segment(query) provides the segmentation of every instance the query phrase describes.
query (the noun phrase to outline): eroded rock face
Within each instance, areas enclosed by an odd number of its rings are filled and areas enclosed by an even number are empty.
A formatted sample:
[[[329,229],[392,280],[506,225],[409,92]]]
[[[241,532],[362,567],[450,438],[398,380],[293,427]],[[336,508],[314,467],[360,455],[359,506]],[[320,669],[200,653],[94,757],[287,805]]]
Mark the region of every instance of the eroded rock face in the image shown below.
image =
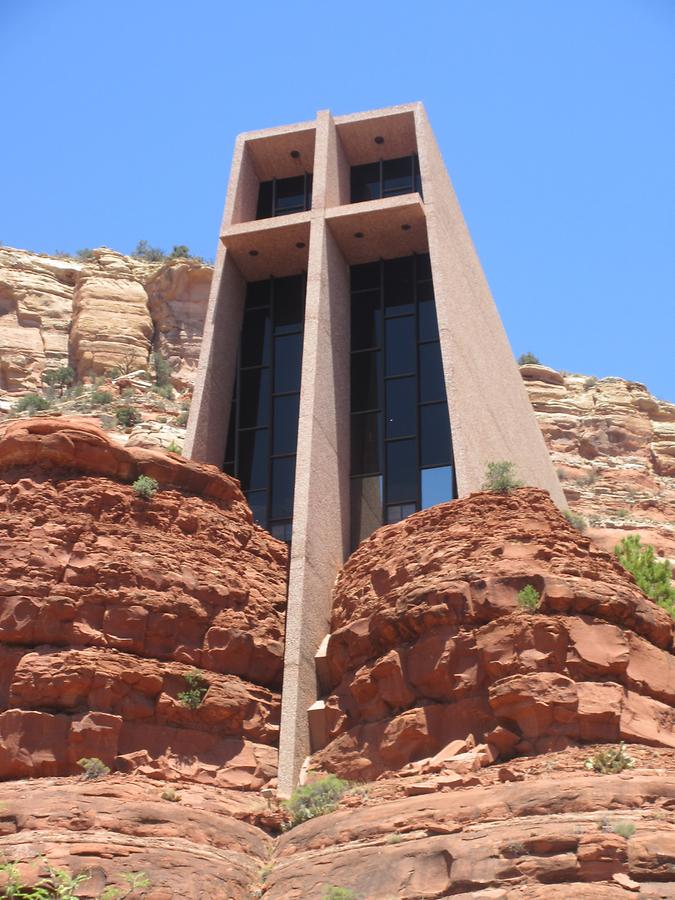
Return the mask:
[[[172,260],[162,263],[149,263],[100,247],[85,259],[52,257],[0,246],[0,390],[10,392],[39,388],[43,370],[69,364],[80,377],[100,375],[109,370],[129,371],[148,368],[150,351],[157,350],[171,363],[173,385],[180,390],[193,385],[213,268],[194,260]]]
[[[585,515],[590,525],[588,533],[601,546],[610,550],[628,533],[638,533],[664,556],[675,561],[675,405],[653,397],[644,385],[617,378],[596,379],[581,375],[565,375],[544,366],[521,366],[521,372],[571,509]]]
[[[675,748],[675,661],[672,655],[673,623],[669,615],[645,597],[615,559],[570,527],[543,490],[524,488],[509,495],[481,494],[419,512],[401,523],[380,529],[359,547],[346,564],[336,583],[331,631],[324,664],[327,746],[314,756],[314,765],[351,779],[370,780],[419,758],[431,756],[451,741],[468,738],[487,744],[493,757],[552,750],[582,741],[635,741]],[[528,584],[542,595],[537,612],[521,610],[516,596]]]
[[[99,429],[84,421],[47,418],[10,423],[0,435],[0,700],[0,778],[61,775],[77,772],[77,759],[96,756],[117,770],[136,771],[165,780],[188,779],[239,788],[259,787],[275,775],[280,697],[287,550],[254,523],[236,481],[215,470],[159,451],[122,448]],[[186,708],[177,696],[188,688],[185,676],[194,668],[202,671],[209,689],[197,709]],[[161,488],[149,502],[137,497],[130,484],[141,473],[157,479]]]

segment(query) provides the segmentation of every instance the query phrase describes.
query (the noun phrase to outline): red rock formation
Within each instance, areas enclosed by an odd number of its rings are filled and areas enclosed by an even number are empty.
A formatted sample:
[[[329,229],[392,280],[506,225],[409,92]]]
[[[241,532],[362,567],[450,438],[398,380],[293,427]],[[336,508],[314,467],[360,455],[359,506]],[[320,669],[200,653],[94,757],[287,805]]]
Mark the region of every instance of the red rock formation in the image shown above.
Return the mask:
[[[285,604],[286,547],[254,524],[237,483],[212,467],[200,466],[168,453],[120,447],[98,428],[82,421],[44,418],[10,423],[0,436],[0,709],[0,778],[71,774],[80,758],[95,755],[114,768],[168,779],[183,778],[243,788],[257,787],[275,775]],[[209,689],[197,709],[186,708],[178,699],[192,667],[202,670]],[[137,497],[129,483],[142,474],[155,478],[161,488],[149,502]]]
[[[487,743],[491,757],[557,749],[579,741],[631,741],[675,747],[675,661],[672,655],[673,623],[669,615],[644,596],[617,561],[570,527],[542,490],[525,488],[506,496],[484,493],[417,513],[399,524],[380,529],[355,551],[338,578],[326,661],[328,746],[315,755],[315,766],[366,781],[418,759],[432,756],[451,741],[466,738]],[[517,593],[529,583],[541,594],[541,604],[534,614],[518,607]]]

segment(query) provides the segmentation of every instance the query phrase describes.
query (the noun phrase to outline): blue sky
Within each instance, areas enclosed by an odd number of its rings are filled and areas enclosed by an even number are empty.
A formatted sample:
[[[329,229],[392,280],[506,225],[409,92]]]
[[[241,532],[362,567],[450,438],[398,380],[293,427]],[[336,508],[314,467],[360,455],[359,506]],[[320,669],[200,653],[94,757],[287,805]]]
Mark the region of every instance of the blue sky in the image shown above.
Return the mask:
[[[354,2],[234,3],[223,0],[0,0],[0,74],[3,132],[0,148],[0,242],[43,252],[107,245],[129,253],[141,237],[166,249],[183,242],[198,254],[213,258],[234,137],[238,132],[311,118],[322,107],[339,114],[421,99],[426,106],[516,356],[529,349],[552,367],[602,376],[617,375],[645,383],[658,396],[675,401],[675,102],[675,3],[671,0],[437,0]]]

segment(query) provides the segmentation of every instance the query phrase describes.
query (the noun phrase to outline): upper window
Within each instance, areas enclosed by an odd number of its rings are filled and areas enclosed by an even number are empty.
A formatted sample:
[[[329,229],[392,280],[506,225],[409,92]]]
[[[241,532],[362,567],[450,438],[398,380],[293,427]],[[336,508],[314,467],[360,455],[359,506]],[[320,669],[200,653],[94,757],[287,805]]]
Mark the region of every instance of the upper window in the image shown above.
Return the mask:
[[[351,202],[353,203],[389,197],[414,192],[422,193],[418,156],[414,154],[409,156],[351,167]]]
[[[310,209],[312,202],[312,176],[310,172],[303,175],[276,179],[260,183],[256,218],[261,219],[296,213]]]

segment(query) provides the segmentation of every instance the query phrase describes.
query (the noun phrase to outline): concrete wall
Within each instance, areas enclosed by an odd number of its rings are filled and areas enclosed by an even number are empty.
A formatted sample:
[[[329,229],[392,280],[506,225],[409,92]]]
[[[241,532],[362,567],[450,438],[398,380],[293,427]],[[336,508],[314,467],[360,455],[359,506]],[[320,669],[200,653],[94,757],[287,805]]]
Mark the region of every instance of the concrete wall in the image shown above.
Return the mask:
[[[511,460],[524,483],[546,489],[561,508],[566,506],[565,499],[503,327],[423,107],[419,105],[415,112],[427,229],[454,450],[459,496],[481,489],[487,462],[501,460]]]

